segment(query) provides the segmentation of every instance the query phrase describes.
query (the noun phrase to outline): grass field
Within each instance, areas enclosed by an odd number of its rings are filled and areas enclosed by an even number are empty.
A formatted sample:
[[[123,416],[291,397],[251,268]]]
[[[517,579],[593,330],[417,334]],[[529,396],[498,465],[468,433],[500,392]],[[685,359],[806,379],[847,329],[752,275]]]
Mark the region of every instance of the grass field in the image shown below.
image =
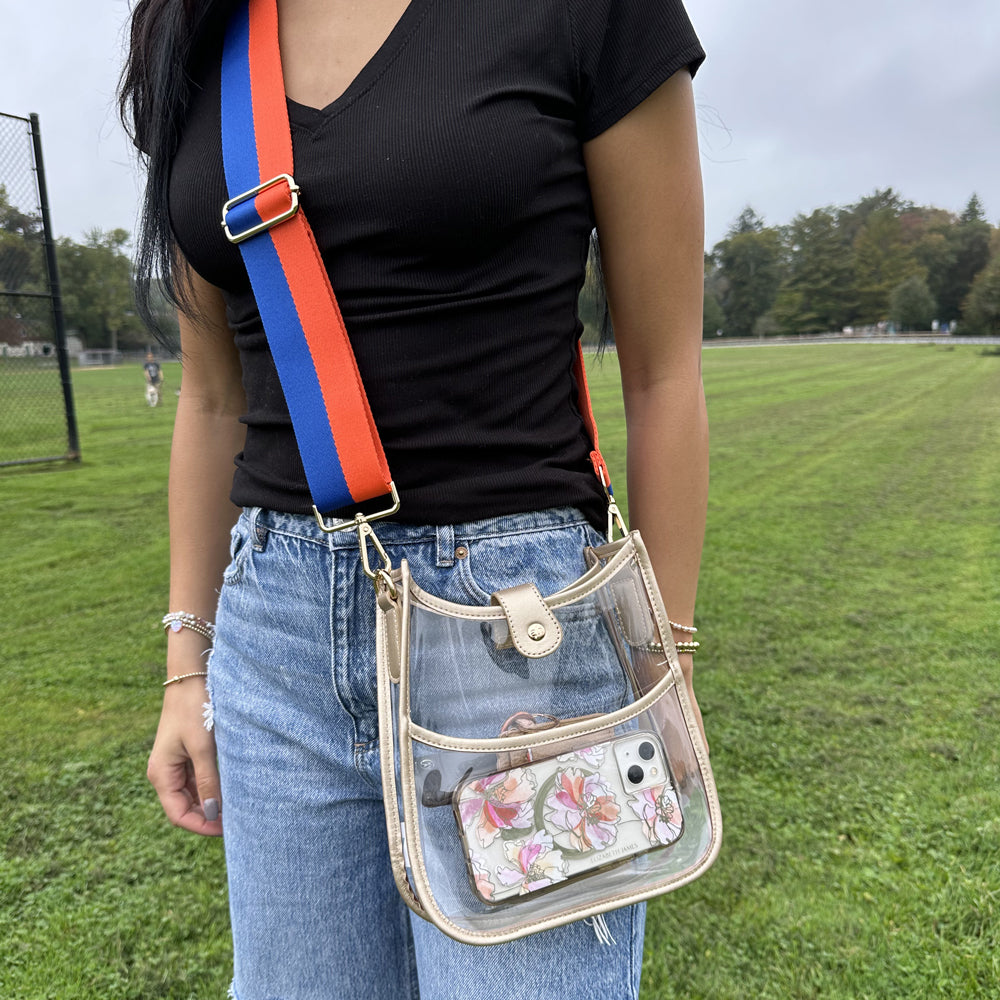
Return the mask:
[[[974,347],[835,345],[706,350],[705,372],[713,434],[713,486],[699,608],[698,684],[726,821],[722,856],[704,878],[650,905],[642,1000],[757,998],[979,998],[1000,993],[1000,351]],[[163,407],[144,406],[140,368],[77,373],[82,464],[0,470],[0,967],[0,999],[223,998],[230,975],[222,846],[175,831],[164,821],[143,773],[158,713],[162,649],[157,623],[166,599],[165,481],[177,367],[167,365]],[[613,356],[591,379],[605,452],[621,456],[623,438]]]

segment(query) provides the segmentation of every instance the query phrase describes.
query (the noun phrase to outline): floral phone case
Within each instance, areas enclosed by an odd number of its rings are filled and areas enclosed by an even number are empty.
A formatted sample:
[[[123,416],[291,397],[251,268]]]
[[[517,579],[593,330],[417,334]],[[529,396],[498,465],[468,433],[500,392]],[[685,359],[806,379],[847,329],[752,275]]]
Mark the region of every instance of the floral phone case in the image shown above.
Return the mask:
[[[682,835],[683,818],[661,740],[651,732],[639,732],[463,782],[452,800],[473,889],[483,902],[495,903],[543,890],[673,843]]]

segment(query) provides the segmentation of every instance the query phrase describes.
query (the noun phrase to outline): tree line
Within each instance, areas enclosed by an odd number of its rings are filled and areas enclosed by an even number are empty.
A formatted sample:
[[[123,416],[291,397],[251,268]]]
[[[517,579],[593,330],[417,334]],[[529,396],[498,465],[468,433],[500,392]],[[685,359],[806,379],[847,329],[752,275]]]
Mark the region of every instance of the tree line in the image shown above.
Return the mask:
[[[936,327],[964,333],[1000,335],[1000,230],[987,221],[980,199],[973,193],[961,214],[912,204],[889,187],[845,207],[827,207],[796,216],[788,226],[769,226],[748,206],[706,257],[703,335],[743,337],[819,333],[849,329],[927,330]],[[56,246],[67,329],[89,348],[133,348],[145,346],[151,338],[133,309],[130,234],[125,229],[91,229],[80,242],[60,237]],[[46,310],[32,309],[31,293],[48,292],[40,218],[12,205],[0,184],[0,341],[15,345],[28,340],[51,340]],[[579,308],[591,336],[601,325],[593,271],[588,267],[588,281]],[[162,327],[168,331],[175,323],[169,304],[162,302]]]
[[[56,241],[56,253],[67,333],[78,337],[85,348],[144,348],[150,341],[150,335],[134,310],[129,232],[121,228],[106,230],[94,228],[85,233],[82,243],[63,236]],[[27,213],[11,204],[4,186],[0,184],[0,341],[16,347],[27,341],[52,341],[51,309],[35,296],[50,293],[44,253],[42,219],[37,213]],[[164,328],[171,328],[171,311],[164,302]]]
[[[960,216],[938,208],[915,205],[888,188],[844,207],[827,207],[796,216],[788,226],[767,226],[750,206],[741,213],[724,238],[706,255],[704,334],[742,337],[803,334],[869,328],[893,331],[944,329],[971,334],[1000,334],[1000,230],[987,222],[980,198],[973,193]]]

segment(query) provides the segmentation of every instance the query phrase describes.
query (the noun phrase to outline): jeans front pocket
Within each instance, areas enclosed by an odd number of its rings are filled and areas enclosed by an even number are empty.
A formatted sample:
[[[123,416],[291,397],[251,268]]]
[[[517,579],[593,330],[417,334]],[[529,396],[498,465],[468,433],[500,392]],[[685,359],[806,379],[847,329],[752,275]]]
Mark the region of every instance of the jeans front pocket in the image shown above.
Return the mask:
[[[467,554],[456,562],[457,577],[468,597],[479,604],[489,604],[494,592],[528,582],[533,582],[544,597],[572,583],[588,569],[583,556],[585,547],[595,543],[595,532],[587,523],[578,523],[547,529],[470,539],[463,542]]]
[[[251,549],[250,538],[253,531],[248,516],[242,512],[230,532],[230,561],[223,573],[223,585],[232,585],[238,583],[242,577],[246,560]]]

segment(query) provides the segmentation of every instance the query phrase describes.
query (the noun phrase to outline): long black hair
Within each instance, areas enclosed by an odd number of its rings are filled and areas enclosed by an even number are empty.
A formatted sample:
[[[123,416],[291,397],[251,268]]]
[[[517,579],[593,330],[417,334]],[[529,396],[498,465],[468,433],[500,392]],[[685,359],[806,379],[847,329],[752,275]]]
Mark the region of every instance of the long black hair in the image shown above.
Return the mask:
[[[151,292],[157,283],[168,299],[181,308],[187,307],[184,283],[176,281],[175,246],[168,215],[168,188],[170,169],[186,119],[197,72],[207,52],[218,47],[227,18],[240,0],[138,0],[132,12],[129,52],[119,83],[119,112],[127,133],[140,153],[146,168],[146,185],[140,213],[135,263],[135,295],[138,312],[156,335],[161,336],[151,302]]]

